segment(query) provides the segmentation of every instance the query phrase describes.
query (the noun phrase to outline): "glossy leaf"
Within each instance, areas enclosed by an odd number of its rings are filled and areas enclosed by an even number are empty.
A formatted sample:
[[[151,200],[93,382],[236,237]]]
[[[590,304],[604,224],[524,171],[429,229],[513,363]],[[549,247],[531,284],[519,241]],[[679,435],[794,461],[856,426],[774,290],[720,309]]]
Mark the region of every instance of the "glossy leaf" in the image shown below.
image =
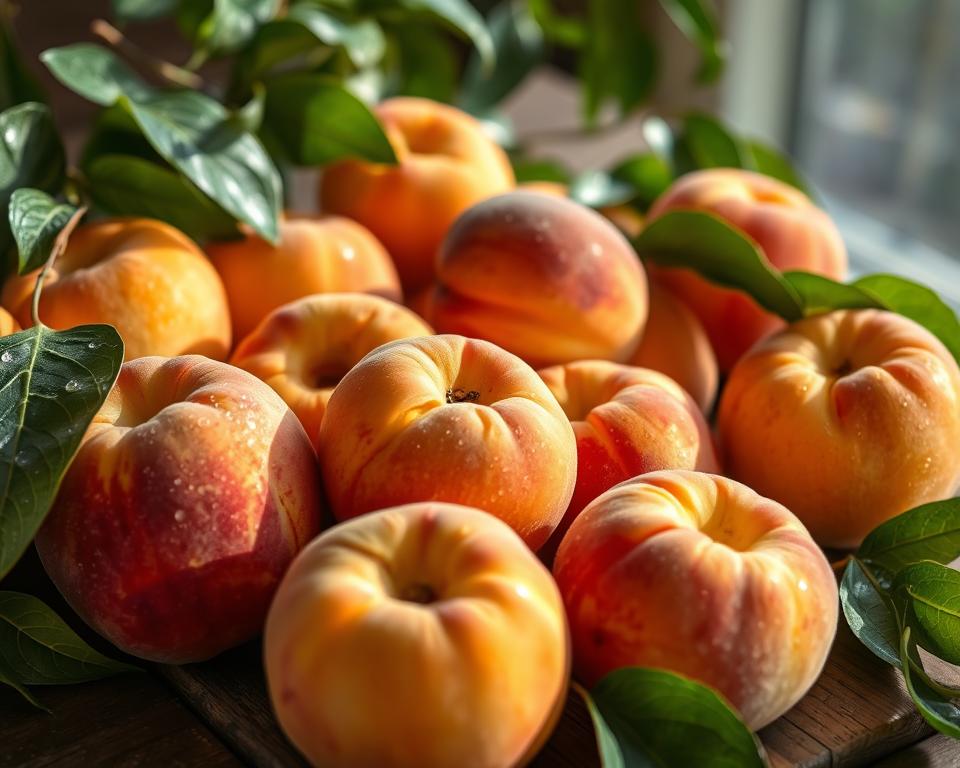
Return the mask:
[[[48,713],[51,711],[38,701],[24,685],[18,681],[13,671],[7,668],[2,658],[0,658],[0,685],[7,685],[15,690],[30,704],[36,708]]]
[[[270,129],[284,145],[295,163],[303,165],[316,165],[347,157],[356,157],[379,163],[396,163],[396,156],[380,124],[367,105],[340,85],[324,76],[308,74],[295,74],[271,81],[268,87],[265,111],[265,120]]]
[[[626,764],[618,741],[598,709],[591,695],[584,689],[574,683],[575,688],[584,700],[593,725],[597,749],[603,768],[626,768]],[[637,767],[642,768],[642,762]]]
[[[927,684],[918,676],[914,674],[909,663],[902,663],[905,685],[911,697],[922,716],[933,728],[955,739],[960,739],[960,707]],[[902,630],[900,646],[900,657],[906,660],[911,652],[911,630],[909,626]]]
[[[314,6],[301,4],[293,6],[284,18],[300,25],[311,34],[316,41],[331,47],[342,47],[354,65],[360,69],[373,66],[380,62],[385,52],[386,42],[382,29],[376,21],[370,18],[348,19]]]
[[[729,132],[717,119],[702,113],[690,113],[683,120],[682,127],[674,143],[674,164],[678,174],[700,169],[720,167],[742,168],[746,166],[744,152],[739,139]]]
[[[92,648],[77,635],[53,610],[40,600],[30,595],[9,591],[0,591],[0,662],[22,685],[38,685],[71,684],[100,679],[122,673],[137,670],[133,666],[110,659]]]
[[[856,637],[879,658],[889,664],[899,667],[899,624],[893,604],[868,565],[852,557],[844,571],[839,590],[841,606],[845,619]]]
[[[857,555],[860,559],[880,565],[889,571],[895,573],[915,563],[927,560],[943,564],[947,564],[960,557],[960,499],[953,498],[922,505],[901,514],[875,528],[864,540],[858,550]]]
[[[30,188],[22,188],[14,191],[10,202],[9,223],[17,246],[19,257],[18,271],[21,275],[41,267],[47,260],[57,236],[76,211],[76,206],[58,202],[44,192]]]
[[[163,165],[167,162],[161,157],[144,136],[136,122],[128,110],[118,104],[101,110],[94,119],[81,159],[81,167],[86,173],[88,165],[95,159],[103,155],[128,155]]]
[[[399,58],[399,66],[393,73],[391,93],[422,97],[448,103],[454,98],[459,66],[457,55],[447,37],[438,32],[412,24],[408,25],[397,25],[392,31]]]
[[[43,91],[31,71],[24,64],[22,58],[14,43],[9,24],[0,19],[0,110],[19,104],[30,102],[45,102]]]
[[[558,161],[547,159],[533,159],[514,156],[511,160],[515,176],[518,183],[537,181],[546,181],[564,184],[569,184],[571,180],[570,172],[563,164]]]
[[[252,39],[260,25],[272,19],[279,10],[281,0],[179,0],[178,19],[181,27],[197,48],[212,54],[221,54],[234,52]]]
[[[527,4],[531,13],[543,31],[546,40],[554,44],[571,49],[579,49],[584,46],[587,36],[587,29],[582,19],[575,17],[560,15],[555,12],[551,0],[530,0]]]
[[[669,187],[673,180],[673,173],[668,163],[660,155],[653,153],[640,153],[623,160],[609,174],[616,180],[629,184],[632,189],[631,203],[644,211]]]
[[[748,293],[763,307],[789,320],[799,319],[803,313],[802,301],[794,289],[766,259],[755,243],[717,217],[710,214],[690,211],[675,211],[666,214],[648,225],[633,243],[643,258],[664,266],[693,268],[713,282]]]
[[[0,339],[0,579],[7,573],[30,543],[51,506],[63,475],[72,458],[89,423],[105,399],[119,372],[123,357],[123,344],[115,329],[105,325],[87,325],[64,331],[54,331],[41,325]]]
[[[741,149],[747,161],[747,167],[758,172],[777,179],[794,187],[812,197],[810,188],[793,166],[789,158],[774,147],[755,140],[742,142]]]
[[[167,16],[172,14],[176,8],[178,0],[112,0],[113,14],[121,22],[150,20]]]
[[[146,98],[153,92],[127,65],[112,52],[101,46],[89,43],[79,43],[68,46],[46,50],[39,56],[54,76],[64,85],[89,101],[105,106],[113,105],[123,94],[133,99]]]
[[[837,309],[882,308],[883,304],[853,285],[843,284],[818,274],[799,271],[783,272],[783,279],[789,283],[801,298],[804,306],[805,314],[817,314]]]
[[[701,64],[697,77],[701,83],[714,82],[723,71],[725,60],[725,43],[720,37],[717,21],[711,9],[701,0],[660,0],[661,5],[671,18],[676,26],[692,41],[699,47],[701,58]]]
[[[897,574],[893,589],[895,593],[901,593],[907,596],[907,606],[918,632],[917,641],[930,652],[953,664],[960,663],[960,572],[941,564],[930,561],[924,561],[907,566]]]
[[[631,200],[634,195],[634,189],[631,184],[617,179],[605,171],[588,171],[579,175],[571,182],[568,195],[574,200],[588,207],[597,208],[618,205]]]

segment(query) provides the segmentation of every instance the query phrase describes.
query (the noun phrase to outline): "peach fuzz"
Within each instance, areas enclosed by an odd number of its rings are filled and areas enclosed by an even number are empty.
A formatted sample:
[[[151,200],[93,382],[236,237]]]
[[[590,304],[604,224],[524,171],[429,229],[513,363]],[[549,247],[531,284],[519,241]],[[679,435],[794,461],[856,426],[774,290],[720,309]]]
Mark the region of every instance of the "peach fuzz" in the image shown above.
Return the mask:
[[[781,505],[728,478],[690,471],[665,471],[646,474],[616,486],[591,503],[575,521],[560,546],[553,569],[567,612],[573,642],[575,675],[589,686],[614,669],[630,666],[662,667],[714,687],[738,710],[753,731],[773,721],[799,700],[819,676],[834,638],[838,615],[838,590],[830,565],[798,519]]]
[[[457,221],[440,249],[436,290],[433,297],[432,322],[439,331],[490,340],[538,367],[584,359],[607,359],[623,362],[636,350],[647,316],[647,285],[644,270],[630,244],[612,224],[595,212],[572,201],[531,192],[515,192],[493,198],[473,207]]]
[[[649,315],[640,344],[629,361],[633,365],[651,368],[669,376],[682,386],[694,399],[705,414],[710,412],[718,390],[719,374],[715,355],[701,323],[689,308],[656,280],[651,280],[649,287]]]
[[[718,417],[720,441],[731,475],[789,507],[802,520],[820,544],[832,547],[855,547],[875,526],[919,504],[951,496],[960,482],[960,372],[952,355],[929,331],[901,315],[876,310],[837,311],[801,320],[756,346],[732,370],[720,402]]]
[[[45,279],[39,307],[40,320],[51,328],[66,329],[84,324],[103,323],[114,325],[124,341],[126,360],[151,355],[168,356],[195,353],[219,360],[227,358],[231,343],[230,320],[224,288],[218,276],[196,244],[177,229],[159,221],[140,218],[123,218],[98,221],[82,225],[71,235],[67,247]],[[32,296],[39,270],[10,278],[3,287],[2,304],[24,328],[32,325],[31,310]]]
[[[393,300],[401,299],[401,291],[396,273],[389,256],[377,239],[362,225],[343,217],[331,216],[287,215],[279,222],[280,239],[276,246],[255,235],[250,235],[241,240],[207,244],[207,253],[223,280],[229,301],[235,340],[244,339],[272,310],[297,299],[320,293],[358,292],[375,294]]]
[[[589,502],[616,484],[640,474],[661,469],[687,469],[715,472],[719,469],[709,429],[696,403],[679,385],[668,377],[652,370],[601,361],[583,361],[541,370],[540,375],[558,401],[571,422],[577,442],[577,480],[573,496],[562,521],[540,554],[549,560],[575,518]]]
[[[46,571],[69,603],[86,623],[124,651],[156,662],[173,663],[200,662],[260,633],[271,598],[293,556],[320,530],[320,484],[314,453],[297,419],[271,389],[248,373],[197,355],[173,358],[145,357],[125,364],[112,391],[85,434],[79,450],[64,477],[55,502],[35,541]]]
[[[576,447],[572,429],[559,404],[536,373],[520,359],[488,342],[451,335],[400,340],[372,351],[346,375],[331,396],[320,430],[319,453],[327,496],[339,521],[378,509],[416,501],[438,500],[479,507],[508,523],[533,550],[542,545],[559,522],[571,498],[576,476]]]
[[[453,222],[462,212],[483,199],[512,189],[516,182],[507,154],[489,138],[478,121],[456,108],[423,98],[397,97],[382,102],[375,109],[398,159],[397,166],[381,165],[350,159],[331,164],[324,169],[321,180],[320,197],[322,210],[347,216],[360,222],[370,229],[386,247],[396,264],[405,292],[415,292],[429,284],[433,277],[436,251]]]
[[[669,211],[690,210],[713,214],[753,240],[773,267],[781,271],[804,270],[840,280],[845,277],[847,266],[846,250],[839,233],[829,216],[800,191],[776,179],[743,170],[722,168],[697,171],[681,177],[654,203],[647,218],[648,224]],[[762,309],[744,293],[715,285],[688,269],[651,267],[651,274],[658,277],[699,317],[713,345],[721,371],[728,372],[736,361],[757,341],[783,327],[783,321]]]
[[[432,334],[432,329],[411,311],[402,306],[376,296],[346,293],[310,296],[283,306],[266,317],[237,348],[231,361],[236,366],[252,373],[278,393],[298,417],[315,447],[326,406],[335,386],[346,373],[370,351],[389,341]]]
[[[439,768],[509,768],[526,764],[545,742],[562,712],[569,676],[569,642],[562,602],[550,574],[509,527],[481,510],[428,501],[379,511],[336,526],[316,539],[295,560],[278,591],[267,621],[264,650],[269,693],[279,722],[292,741],[313,765]]]

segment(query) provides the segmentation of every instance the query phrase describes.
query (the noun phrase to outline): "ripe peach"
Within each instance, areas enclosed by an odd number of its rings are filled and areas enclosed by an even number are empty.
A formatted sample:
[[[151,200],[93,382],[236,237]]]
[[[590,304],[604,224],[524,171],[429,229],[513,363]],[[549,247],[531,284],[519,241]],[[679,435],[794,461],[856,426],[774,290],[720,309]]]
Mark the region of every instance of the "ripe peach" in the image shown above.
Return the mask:
[[[576,475],[576,448],[572,427],[552,394],[534,371],[521,360],[488,342],[456,336],[431,336],[393,342],[373,350],[344,377],[331,396],[321,427],[318,449],[327,495],[335,515],[339,521],[381,508],[414,501],[439,500],[479,507],[504,520],[534,549],[542,545],[559,522],[571,498]]]
[[[438,263],[438,286],[434,296],[432,320],[437,330],[490,340],[534,365],[548,365],[590,358],[624,361],[635,351],[647,317],[647,290],[645,273],[630,245],[613,225],[596,213],[572,201],[531,192],[515,192],[493,198],[473,207],[458,220],[442,245]]]
[[[20,326],[10,313],[4,309],[0,308],[0,337],[7,336],[17,332],[21,330]]]
[[[511,165],[505,153],[486,134],[474,118],[453,107],[422,98],[398,97],[383,102],[374,109],[384,127],[399,162],[396,166],[379,165],[351,159],[338,162],[326,167],[321,178],[320,199],[323,210],[353,218],[368,227],[386,247],[396,263],[405,292],[414,292],[426,286],[433,279],[435,254],[449,227],[462,212],[479,201],[513,188],[515,181]]]
[[[47,573],[82,619],[124,651],[154,661],[180,663],[204,660],[260,633],[271,597],[292,557],[318,532],[321,501],[315,456],[297,419],[272,390],[247,372],[198,356],[170,358],[148,357],[126,363],[65,476],[51,511],[35,541]]]
[[[40,319],[51,328],[64,329],[88,323],[106,323],[115,326],[125,343],[125,359],[129,360],[148,355],[173,355],[196,353],[221,360],[227,356],[231,344],[230,321],[223,284],[196,244],[180,231],[160,221],[138,218],[101,220],[81,226],[71,235],[66,249],[46,276],[39,308]],[[2,304],[25,327],[32,326],[31,309],[32,295],[39,270],[9,279],[2,289]]]
[[[703,211],[717,216],[755,241],[772,266],[780,270],[804,270],[843,280],[847,266],[846,250],[839,233],[829,216],[800,191],[773,178],[737,169],[722,168],[699,171],[682,176],[655,203],[649,212],[648,223],[671,210]],[[689,269],[651,269],[701,320],[715,350],[721,371],[728,372],[734,364],[755,342],[784,326],[780,319],[762,309],[744,293],[714,285]]]
[[[508,526],[480,510],[445,503],[420,503],[383,510],[334,527],[307,546],[288,571],[270,611],[265,634],[265,658],[269,692],[280,724],[297,747],[316,765],[440,768],[509,768],[526,763],[546,740],[562,709],[569,670],[569,642],[562,602],[550,575]]]
[[[651,368],[669,376],[686,389],[706,414],[710,411],[717,393],[719,374],[715,355],[701,323],[689,308],[656,280],[651,280],[649,288],[650,309],[644,333],[639,345],[630,361],[632,365]]]
[[[516,191],[535,192],[555,197],[564,198],[568,197],[568,189],[567,185],[559,182],[549,181],[527,181],[529,182],[517,183]]]
[[[241,240],[208,244],[207,253],[223,280],[229,300],[235,340],[242,340],[273,310],[289,302],[312,294],[346,292],[372,293],[396,301],[402,296],[395,270],[385,249],[370,232],[360,224],[342,217],[287,215],[280,221],[280,243],[275,246],[253,234]]]
[[[784,713],[809,689],[821,671],[835,634],[838,614],[838,589],[830,566],[799,520],[782,506],[727,478],[689,471],[659,471],[621,483],[592,502],[573,523],[558,552],[553,570],[571,623],[575,674],[589,686],[611,670],[629,665],[669,669],[714,687],[738,709],[749,727],[756,730]]]
[[[878,524],[919,504],[952,495],[960,479],[960,368],[945,347],[923,327],[897,314],[873,310],[834,312],[801,320],[756,346],[733,368],[721,399],[718,420],[721,444],[731,475],[791,508],[823,546],[854,547]]]
[[[326,406],[335,386],[346,373],[369,352],[382,344],[399,339],[432,334],[432,329],[412,312],[401,305],[373,295],[344,293],[309,296],[281,307],[267,316],[237,348],[231,361],[236,366],[252,373],[276,391],[297,415],[315,446]]]

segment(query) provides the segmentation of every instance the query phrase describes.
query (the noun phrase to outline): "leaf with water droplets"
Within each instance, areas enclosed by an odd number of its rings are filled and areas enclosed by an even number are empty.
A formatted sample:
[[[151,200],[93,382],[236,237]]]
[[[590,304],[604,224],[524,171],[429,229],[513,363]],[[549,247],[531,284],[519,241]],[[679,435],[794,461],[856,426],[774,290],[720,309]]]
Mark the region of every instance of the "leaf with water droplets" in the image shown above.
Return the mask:
[[[54,331],[42,325],[0,339],[0,580],[10,570],[30,543],[52,504],[62,477],[73,456],[88,425],[104,401],[118,374],[123,358],[123,342],[114,328],[106,325],[87,325],[64,331]]]

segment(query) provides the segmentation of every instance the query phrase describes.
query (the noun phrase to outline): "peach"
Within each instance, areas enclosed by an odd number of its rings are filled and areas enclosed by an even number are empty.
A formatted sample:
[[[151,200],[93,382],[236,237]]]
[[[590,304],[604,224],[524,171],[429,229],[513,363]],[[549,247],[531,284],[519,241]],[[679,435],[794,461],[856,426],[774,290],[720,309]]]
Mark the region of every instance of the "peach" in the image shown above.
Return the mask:
[[[449,504],[428,502],[387,509],[338,525],[317,538],[297,558],[282,583],[267,619],[264,651],[269,692],[279,722],[294,744],[315,765],[439,768],[510,768],[527,763],[548,737],[562,710],[569,674],[569,640],[561,599],[549,573],[508,526],[480,510]]]
[[[321,425],[318,449],[327,497],[339,521],[381,508],[416,501],[438,500],[479,507],[504,520],[534,549],[542,545],[559,522],[571,498],[576,476],[576,446],[571,426],[558,403],[537,374],[520,359],[488,342],[449,335],[401,340],[376,348],[347,373],[332,395]]]
[[[602,216],[572,201],[531,192],[514,192],[488,200],[467,211],[454,225],[439,252],[438,283],[433,302],[432,320],[437,330],[490,340],[534,365],[541,366],[595,358],[624,362],[637,347],[647,315],[647,288],[645,274],[636,254],[621,233]]]
[[[555,197],[564,198],[568,197],[568,187],[565,183],[551,181],[537,180],[517,184],[517,191],[533,192]]]
[[[644,226],[645,219],[643,215],[631,206],[626,204],[620,204],[616,205],[608,206],[599,209],[600,213],[609,220],[622,232],[629,238],[635,238],[640,234]]]
[[[255,235],[250,235],[241,240],[208,244],[207,253],[223,280],[229,301],[235,340],[242,340],[273,310],[294,300],[317,293],[359,292],[375,294],[393,300],[400,300],[401,292],[395,269],[382,245],[365,227],[346,218],[335,216],[286,215],[280,222],[280,241],[275,246]]]
[[[847,266],[846,250],[839,233],[829,216],[800,191],[776,179],[743,170],[723,168],[698,171],[681,177],[652,206],[647,221],[651,222],[669,211],[690,210],[712,213],[753,240],[773,267],[780,270],[803,270],[821,274],[834,279],[844,279]],[[690,270],[674,268],[651,268],[651,274],[660,277],[668,287],[697,314],[711,340],[722,372],[728,372],[736,361],[757,341],[783,327],[783,321],[762,309],[744,293],[715,285]]]
[[[515,180],[508,156],[487,135],[478,121],[456,108],[423,98],[397,97],[382,102],[375,109],[398,158],[397,166],[380,165],[352,159],[331,164],[323,170],[320,192],[321,207],[327,211],[347,216],[364,224],[380,239],[394,259],[405,291],[414,292],[426,286],[433,279],[435,254],[449,227],[462,212],[483,199],[513,189]]]
[[[930,332],[903,316],[878,310],[835,311],[799,321],[755,347],[733,369],[721,398],[718,420],[720,440],[731,475],[784,504],[797,514],[820,544],[832,547],[855,547],[875,526],[917,505],[952,495],[960,480],[960,370],[950,353]]]
[[[67,329],[81,324],[100,323],[114,325],[125,343],[125,360],[151,355],[175,355],[195,353],[221,360],[227,357],[231,343],[230,320],[223,284],[196,244],[180,231],[160,221],[138,218],[101,220],[81,226],[71,235],[66,249],[46,276],[39,307],[40,320],[54,329]],[[3,287],[2,304],[24,328],[32,325],[31,302],[39,270],[10,278]]]
[[[411,311],[400,305],[374,295],[345,293],[309,296],[281,307],[267,316],[237,348],[231,361],[236,366],[250,372],[266,383],[283,398],[300,420],[315,446],[323,416],[333,389],[343,376],[370,351],[389,341],[432,334],[432,329]]]
[[[269,386],[244,371],[196,355],[173,358],[147,357],[124,364],[117,382],[85,434],[79,450],[64,477],[55,502],[35,541],[46,572],[83,620],[124,651],[151,660],[179,664],[207,659],[260,633],[271,598],[293,556],[320,530],[320,488],[315,456],[299,422]]]
[[[547,560],[552,555],[575,518],[589,502],[616,484],[640,474],[660,469],[691,469],[714,472],[719,470],[708,427],[696,403],[678,384],[666,376],[651,370],[601,361],[583,361],[540,370],[541,376],[571,421],[577,444],[577,479],[572,499],[562,520],[541,554]]]
[[[573,522],[557,553],[553,571],[563,598],[571,628],[575,674],[588,686],[618,667],[641,666],[672,670],[715,688],[740,712],[748,726],[755,730],[776,719],[802,697],[820,673],[834,638],[838,615],[838,591],[830,565],[798,519],[784,507],[727,478],[690,471],[660,471],[628,480],[600,496]]]
[[[0,308],[0,337],[7,336],[17,332],[21,330],[20,326],[10,313],[4,309]]]
[[[719,376],[716,358],[703,326],[692,311],[656,280],[651,280],[649,287],[649,314],[643,336],[638,347],[630,361],[633,365],[651,368],[669,376],[682,386],[695,400],[703,412],[710,413],[717,392]]]

